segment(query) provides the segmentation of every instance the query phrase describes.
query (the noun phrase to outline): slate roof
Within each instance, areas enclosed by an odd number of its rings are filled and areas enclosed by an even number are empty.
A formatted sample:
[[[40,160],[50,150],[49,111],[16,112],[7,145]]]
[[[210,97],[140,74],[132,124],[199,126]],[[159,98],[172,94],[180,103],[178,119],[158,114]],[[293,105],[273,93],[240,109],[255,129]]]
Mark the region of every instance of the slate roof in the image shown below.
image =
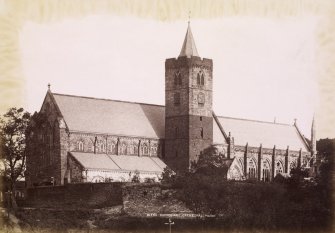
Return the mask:
[[[91,169],[111,170],[118,170],[120,169],[116,163],[112,160],[105,154],[84,153],[82,152],[70,152],[70,153],[84,168]]]
[[[165,132],[164,126],[165,124],[165,107],[163,106],[119,101],[93,98],[58,94],[53,94],[53,96],[69,129],[73,131],[92,132],[119,135],[136,136],[150,138],[164,138]]]
[[[234,137],[235,145],[240,145],[245,146],[247,142],[249,146],[259,147],[261,143],[264,148],[273,148],[275,144],[277,149],[286,149],[289,145],[289,149],[298,151],[301,147],[303,151],[309,151],[299,133],[295,125],[282,124],[269,122],[258,121],[226,117],[218,117],[220,123],[227,134],[231,131],[231,136]],[[214,135],[214,138],[219,136]]]
[[[166,165],[160,158],[156,157],[149,157],[145,156],[139,157],[140,156],[122,155],[112,155],[100,154],[77,152],[69,152],[83,167],[87,169],[100,170],[105,170],[134,171],[136,170],[144,172],[151,172],[162,173]]]
[[[139,103],[110,100],[76,96],[59,94],[52,94],[61,112],[68,127],[72,131],[77,131],[108,134],[115,135],[135,136],[139,137],[165,139],[165,107],[160,105],[154,105]],[[245,146],[247,142],[249,146],[259,147],[262,142],[263,148],[272,148],[275,144],[277,149],[286,149],[288,145],[291,150],[298,150],[309,151],[298,131],[294,125],[283,124],[259,121],[224,117],[217,117],[218,121],[226,134],[231,133],[236,145]],[[225,143],[225,138],[213,117],[213,143]]]

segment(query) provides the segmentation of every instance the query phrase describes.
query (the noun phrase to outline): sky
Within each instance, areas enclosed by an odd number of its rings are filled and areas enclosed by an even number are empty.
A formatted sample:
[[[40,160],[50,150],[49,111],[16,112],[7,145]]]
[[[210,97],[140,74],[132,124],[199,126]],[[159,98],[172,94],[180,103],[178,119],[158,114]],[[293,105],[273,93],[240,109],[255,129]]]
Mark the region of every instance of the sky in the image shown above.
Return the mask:
[[[30,21],[24,23],[19,34],[19,39],[22,73],[25,78],[24,103],[26,109],[32,112],[39,110],[50,82],[52,92],[67,94],[164,105],[164,63],[167,58],[178,57],[187,30],[187,20],[161,21],[130,16],[119,16],[104,14],[98,14],[74,19],[68,18],[47,24]],[[316,37],[317,17],[309,15],[304,17],[287,17],[278,19],[274,18],[240,16],[220,17],[213,19],[191,19],[192,32],[200,56],[213,59],[214,68],[213,75],[213,109],[216,115],[268,121],[291,124],[297,119],[297,124],[306,137],[310,137],[311,122],[319,100],[316,69]]]
[[[59,0],[55,1],[35,0],[24,1],[18,0],[0,0],[0,115],[4,113],[11,107],[24,107],[31,111],[39,110],[46,91],[46,86],[50,81],[52,91],[80,95],[160,104],[164,104],[164,59],[178,56],[187,27],[188,12],[191,12],[192,31],[201,57],[212,58],[214,62],[214,110],[219,115],[271,121],[276,117],[277,122],[293,123],[293,119],[297,118],[299,128],[309,138],[312,116],[315,111],[317,138],[335,138],[335,0],[316,1],[312,0],[171,0],[98,0]]]

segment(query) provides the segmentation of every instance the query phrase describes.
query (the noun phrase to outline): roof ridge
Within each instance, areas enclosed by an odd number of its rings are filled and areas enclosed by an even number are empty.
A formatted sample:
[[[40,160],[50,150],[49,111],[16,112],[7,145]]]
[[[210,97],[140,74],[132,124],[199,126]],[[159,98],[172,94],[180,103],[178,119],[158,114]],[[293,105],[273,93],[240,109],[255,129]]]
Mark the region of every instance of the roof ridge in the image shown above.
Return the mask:
[[[83,98],[97,100],[111,101],[116,102],[127,103],[136,104],[147,105],[152,106],[165,107],[165,105],[161,105],[155,104],[145,103],[129,101],[117,100],[102,98],[91,97],[85,96],[73,95],[67,94],[55,93],[51,93],[54,95],[66,96],[71,97]]]
[[[294,126],[289,124],[283,123],[281,123],[265,121],[251,119],[241,118],[232,117],[224,116],[216,116],[219,118],[223,118],[234,119],[238,120],[251,121],[253,122],[264,123],[278,125],[292,126]]]

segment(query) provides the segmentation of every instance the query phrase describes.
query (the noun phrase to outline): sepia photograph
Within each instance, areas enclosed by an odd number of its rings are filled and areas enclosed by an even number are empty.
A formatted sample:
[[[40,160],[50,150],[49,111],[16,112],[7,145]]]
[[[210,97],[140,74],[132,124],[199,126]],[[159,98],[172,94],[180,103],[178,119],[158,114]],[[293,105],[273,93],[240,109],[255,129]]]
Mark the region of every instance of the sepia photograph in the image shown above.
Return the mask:
[[[318,232],[326,233],[335,231],[334,211],[335,99],[335,0],[123,0],[0,0],[0,232],[13,233],[102,233],[113,232],[122,233],[223,232],[227,233]]]

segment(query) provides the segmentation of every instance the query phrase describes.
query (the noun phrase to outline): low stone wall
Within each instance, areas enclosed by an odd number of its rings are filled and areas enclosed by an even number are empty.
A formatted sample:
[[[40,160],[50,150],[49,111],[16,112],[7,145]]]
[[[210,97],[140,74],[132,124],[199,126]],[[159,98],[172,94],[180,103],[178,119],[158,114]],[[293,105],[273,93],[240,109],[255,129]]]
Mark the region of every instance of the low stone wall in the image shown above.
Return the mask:
[[[118,205],[122,205],[122,183],[82,183],[80,184],[69,184],[62,186],[51,186],[39,187],[31,188],[27,190],[27,199],[25,205],[28,206],[50,208],[67,208],[71,209],[76,208],[100,208],[113,206]]]
[[[82,209],[103,208],[122,205],[122,212],[127,214],[130,216],[144,217],[157,216],[157,214],[188,213],[192,213],[176,196],[176,190],[169,189],[157,183],[153,183],[149,184],[145,183],[83,183],[79,184],[70,184],[63,186],[48,186],[31,188],[27,190],[27,198],[24,206],[38,208],[67,209]]]
[[[123,203],[123,208],[124,212],[131,216],[149,217],[153,216],[157,216],[157,214],[163,214],[167,213],[171,214],[176,213],[192,213],[185,205],[183,202],[179,201],[176,197],[176,190],[169,189],[159,184],[144,184],[146,183],[136,184],[131,183],[127,184],[124,184],[122,189]]]

